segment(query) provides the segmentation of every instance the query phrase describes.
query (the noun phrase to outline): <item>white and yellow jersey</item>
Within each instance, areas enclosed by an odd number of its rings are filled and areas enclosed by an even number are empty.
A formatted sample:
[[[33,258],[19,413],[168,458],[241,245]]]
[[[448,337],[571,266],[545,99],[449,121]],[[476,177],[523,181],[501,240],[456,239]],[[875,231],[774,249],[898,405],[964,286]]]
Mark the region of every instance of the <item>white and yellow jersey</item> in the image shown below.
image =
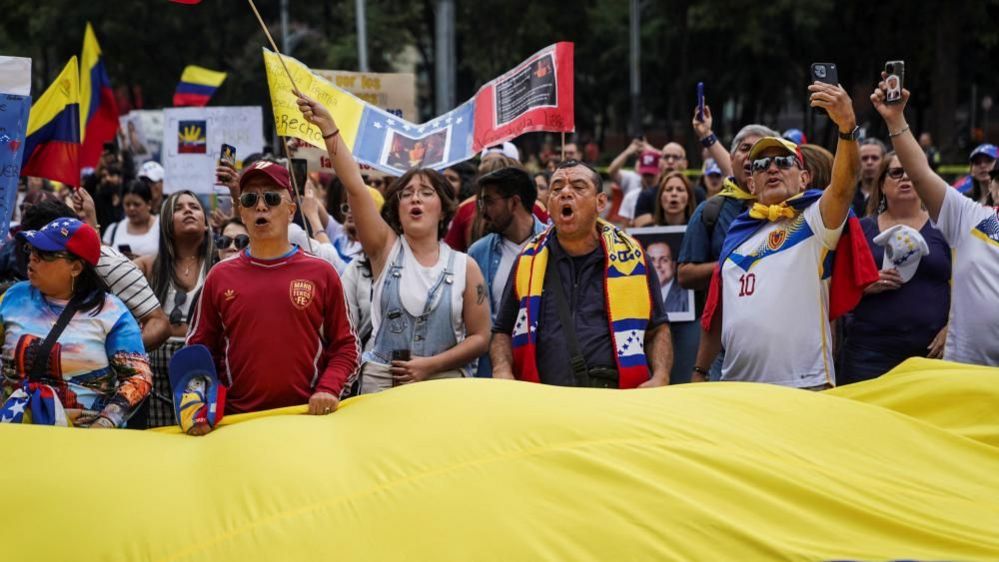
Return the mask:
[[[817,201],[795,217],[767,224],[732,252],[722,267],[722,341],[726,352],[721,380],[762,382],[794,387],[810,387],[836,383],[832,355],[832,339],[829,326],[829,276],[826,257],[837,245],[843,226],[833,229],[825,228]]]

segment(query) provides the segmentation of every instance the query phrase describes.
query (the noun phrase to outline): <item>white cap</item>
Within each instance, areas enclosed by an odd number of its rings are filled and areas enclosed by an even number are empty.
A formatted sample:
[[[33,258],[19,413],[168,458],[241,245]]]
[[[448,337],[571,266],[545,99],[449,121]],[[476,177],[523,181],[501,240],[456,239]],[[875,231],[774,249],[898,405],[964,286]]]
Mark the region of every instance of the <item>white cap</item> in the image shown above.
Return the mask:
[[[164,168],[158,163],[154,161],[148,161],[141,166],[138,175],[140,178],[144,177],[155,183],[163,181],[164,177]]]
[[[487,154],[494,153],[498,153],[515,160],[520,161],[519,148],[511,142],[507,141],[500,145],[488,148],[482,151],[481,157],[485,157]]]
[[[914,276],[922,257],[929,254],[929,249],[925,240],[919,232],[913,228],[900,224],[887,229],[874,238],[875,243],[885,248],[883,262],[881,270],[897,269],[904,283],[908,281]]]

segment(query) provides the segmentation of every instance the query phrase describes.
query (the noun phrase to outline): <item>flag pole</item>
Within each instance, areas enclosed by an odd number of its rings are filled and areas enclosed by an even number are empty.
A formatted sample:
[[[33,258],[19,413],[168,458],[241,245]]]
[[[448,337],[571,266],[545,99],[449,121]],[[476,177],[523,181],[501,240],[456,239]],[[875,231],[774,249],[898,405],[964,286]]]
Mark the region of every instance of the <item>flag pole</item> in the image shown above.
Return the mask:
[[[565,131],[562,131],[561,136],[561,160],[565,161],[565,148],[566,138]]]
[[[283,57],[260,14],[253,0],[247,0],[273,50],[277,55],[295,91],[300,92],[290,72],[283,59]],[[286,137],[281,137],[284,148],[286,158],[288,159],[288,168],[297,206],[300,211],[303,209],[301,198],[302,194],[296,180],[294,172],[291,166],[291,159],[290,148]],[[301,213],[303,226],[311,252],[311,242],[312,236],[311,227],[303,212]],[[304,190],[304,186],[300,189]]]

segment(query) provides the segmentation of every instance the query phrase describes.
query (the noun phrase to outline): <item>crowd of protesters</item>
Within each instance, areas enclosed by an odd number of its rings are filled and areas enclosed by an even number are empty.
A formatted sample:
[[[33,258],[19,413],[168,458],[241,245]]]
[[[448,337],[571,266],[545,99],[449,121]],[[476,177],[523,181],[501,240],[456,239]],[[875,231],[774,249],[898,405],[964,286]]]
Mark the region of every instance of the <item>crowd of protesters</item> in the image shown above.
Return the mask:
[[[230,192],[232,211],[196,194],[204,185],[163,194],[163,167],[151,161],[136,169],[127,153],[109,149],[79,190],[54,190],[46,180],[26,179],[9,241],[2,249],[3,399],[0,420],[10,421],[30,403],[33,421],[93,427],[156,427],[177,423],[169,372],[171,357],[185,346],[203,344],[213,357],[228,414],[305,404],[313,415],[329,414],[344,397],[440,378],[493,377],[567,386],[638,388],[707,380],[762,382],[815,390],[876,378],[913,355],[999,367],[999,215],[999,148],[985,143],[971,151],[968,176],[949,186],[935,171],[938,158],[925,134],[918,142],[903,115],[909,92],[897,103],[886,103],[882,83],[869,99],[888,127],[888,139],[860,138],[852,99],[839,85],[809,85],[809,105],[825,110],[839,134],[834,152],[807,142],[799,130],[779,133],[764,124],[746,124],[726,147],[714,131],[710,106],[696,112],[690,126],[702,149],[701,173],[691,173],[684,145],[633,140],[602,173],[593,167],[595,143],[571,143],[524,157],[511,141],[442,171],[418,167],[397,178],[359,167],[323,104],[299,94],[300,112],[323,134],[334,174],[311,173],[304,186],[295,186],[284,159],[260,154],[244,157],[242,171],[220,163],[216,180]],[[661,230],[683,232],[679,244],[642,237]],[[62,405],[40,411],[43,396]],[[191,434],[212,430],[202,423]]]

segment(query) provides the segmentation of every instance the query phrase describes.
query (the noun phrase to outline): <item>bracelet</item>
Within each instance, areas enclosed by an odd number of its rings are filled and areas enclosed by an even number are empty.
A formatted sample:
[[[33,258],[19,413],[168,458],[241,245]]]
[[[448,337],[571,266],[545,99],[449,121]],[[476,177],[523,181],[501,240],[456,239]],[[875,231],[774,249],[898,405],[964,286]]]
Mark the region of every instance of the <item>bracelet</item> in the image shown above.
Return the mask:
[[[322,139],[327,140],[328,140],[334,137],[339,134],[340,131],[338,127],[335,131],[327,135],[323,135]]]
[[[693,371],[706,377],[710,374],[708,371],[700,367],[695,365],[693,368]]]
[[[713,132],[699,141],[703,148],[709,148],[717,142],[717,137]]]
[[[889,132],[889,136],[890,138],[894,138],[899,136],[908,131],[909,131],[910,128],[907,124],[904,128],[899,131],[895,133],[893,133]]]

